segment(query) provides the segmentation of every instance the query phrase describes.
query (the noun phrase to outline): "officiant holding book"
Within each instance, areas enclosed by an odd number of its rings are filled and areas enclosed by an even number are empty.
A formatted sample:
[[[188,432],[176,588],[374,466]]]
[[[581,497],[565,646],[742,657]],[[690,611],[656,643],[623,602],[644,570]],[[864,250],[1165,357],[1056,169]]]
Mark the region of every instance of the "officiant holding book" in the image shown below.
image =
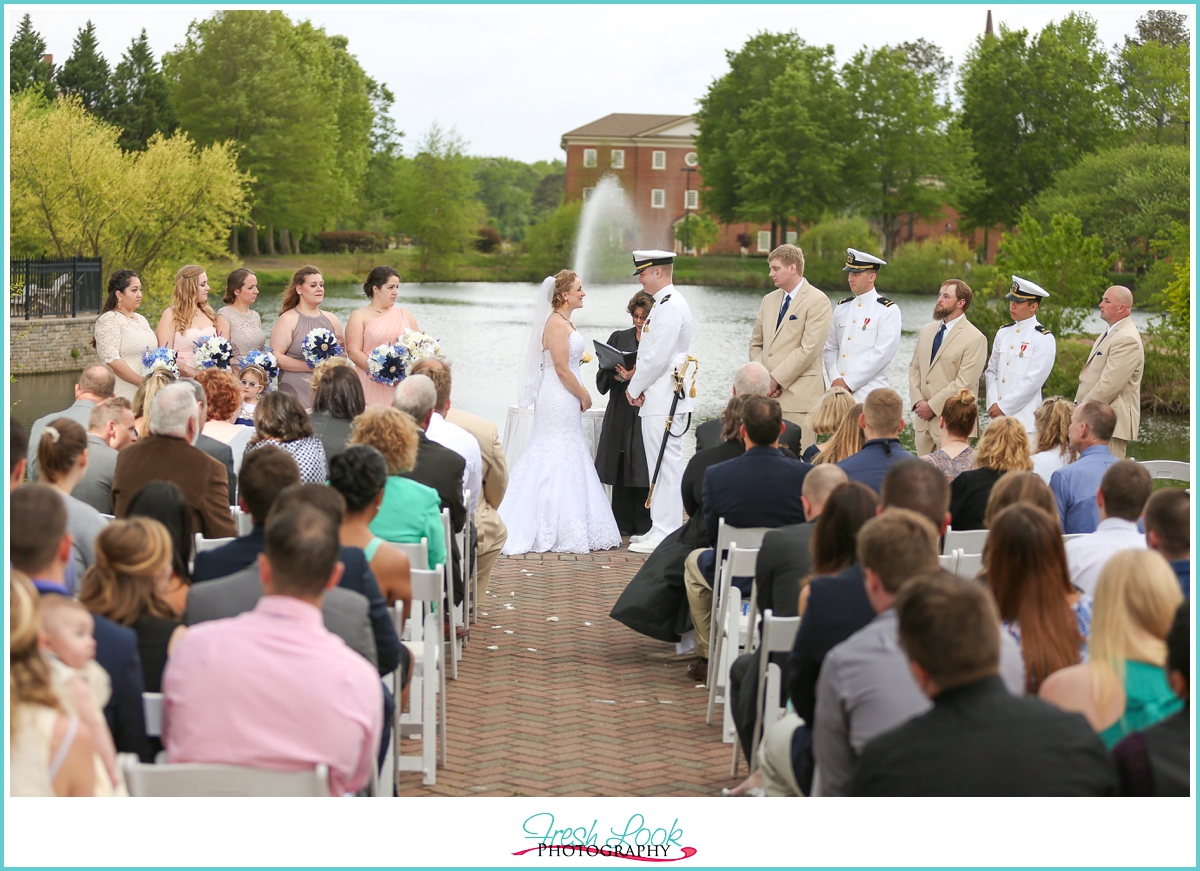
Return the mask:
[[[635,368],[613,362],[597,348],[597,356],[600,367],[597,374],[597,387],[600,393],[610,395],[595,458],[596,468],[601,482],[612,486],[612,510],[622,536],[646,534],[651,528],[651,512],[644,506],[649,492],[650,475],[643,442],[639,409],[627,402],[625,393]],[[627,310],[632,317],[633,327],[613,332],[607,342],[608,346],[625,354],[636,353],[643,326],[655,299],[644,291],[638,291],[630,301]]]

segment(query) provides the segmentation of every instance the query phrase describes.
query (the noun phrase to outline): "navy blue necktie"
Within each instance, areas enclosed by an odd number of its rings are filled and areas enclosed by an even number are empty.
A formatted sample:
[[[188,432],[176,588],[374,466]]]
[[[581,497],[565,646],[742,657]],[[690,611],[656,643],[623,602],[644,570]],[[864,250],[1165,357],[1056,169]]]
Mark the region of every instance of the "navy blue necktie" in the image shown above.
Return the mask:
[[[933,341],[932,351],[930,360],[931,364],[937,353],[942,343],[947,327],[944,322],[936,335]]]
[[[785,294],[785,298],[778,317],[777,324],[777,329],[786,315],[791,299],[790,295]]]

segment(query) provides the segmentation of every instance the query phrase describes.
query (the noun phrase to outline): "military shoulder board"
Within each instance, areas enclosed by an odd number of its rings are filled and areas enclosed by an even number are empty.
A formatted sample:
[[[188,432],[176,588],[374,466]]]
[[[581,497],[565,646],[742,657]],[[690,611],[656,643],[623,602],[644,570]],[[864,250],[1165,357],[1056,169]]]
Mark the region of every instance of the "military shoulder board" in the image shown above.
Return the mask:
[[[1044,325],[1039,324],[1035,327],[1035,331],[1044,335],[1052,335],[1051,331],[1049,331]]]
[[[1015,326],[1015,320],[1014,322],[1010,322],[1002,326],[1001,329],[1004,329],[1010,327]]]
[[[657,301],[661,304],[662,303],[666,303],[671,298],[671,294],[667,294],[661,301]]]
[[[878,295],[877,300],[878,302],[886,307],[890,307],[895,305],[896,303],[887,298]]]
[[[856,296],[852,295],[839,301],[838,305],[848,303],[854,300]]]

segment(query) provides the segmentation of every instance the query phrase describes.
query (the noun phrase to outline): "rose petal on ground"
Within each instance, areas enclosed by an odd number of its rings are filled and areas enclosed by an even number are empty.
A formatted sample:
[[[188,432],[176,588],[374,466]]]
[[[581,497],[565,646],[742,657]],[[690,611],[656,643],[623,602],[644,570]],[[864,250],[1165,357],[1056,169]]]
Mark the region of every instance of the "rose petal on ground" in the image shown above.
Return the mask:
[[[551,616],[551,617],[546,618],[546,622],[559,622],[559,618],[555,616]]]

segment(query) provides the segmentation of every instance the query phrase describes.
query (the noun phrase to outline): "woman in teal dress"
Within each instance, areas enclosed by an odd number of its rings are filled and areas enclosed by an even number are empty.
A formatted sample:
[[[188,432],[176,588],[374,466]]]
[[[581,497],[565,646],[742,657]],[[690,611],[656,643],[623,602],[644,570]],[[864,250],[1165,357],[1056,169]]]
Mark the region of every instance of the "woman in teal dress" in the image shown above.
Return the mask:
[[[427,539],[428,568],[446,564],[447,548],[442,525],[440,496],[434,489],[402,476],[414,468],[418,445],[418,431],[415,423],[409,415],[390,407],[370,407],[353,420],[353,432],[348,445],[371,445],[382,453],[388,464],[388,475],[382,504],[370,527],[372,533],[388,542],[418,544],[422,538]]]
[[[1048,676],[1039,690],[1039,697],[1065,710],[1082,713],[1109,749],[1131,732],[1142,730],[1181,710],[1183,703],[1169,687],[1164,667],[1166,659],[1165,639],[1183,595],[1171,566],[1157,552],[1149,550],[1128,550],[1115,553],[1103,567],[1096,589],[1090,645],[1090,660],[1086,663],[1062,669]]]

